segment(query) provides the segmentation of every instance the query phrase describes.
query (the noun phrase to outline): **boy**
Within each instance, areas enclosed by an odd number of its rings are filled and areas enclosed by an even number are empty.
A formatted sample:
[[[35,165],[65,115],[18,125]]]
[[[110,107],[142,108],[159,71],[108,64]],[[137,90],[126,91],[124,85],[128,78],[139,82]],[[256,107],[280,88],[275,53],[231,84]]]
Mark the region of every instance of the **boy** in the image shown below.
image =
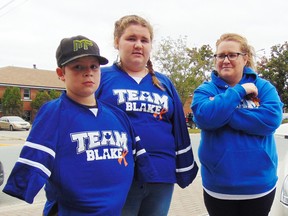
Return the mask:
[[[153,173],[145,150],[140,147],[137,138],[125,113],[111,106],[96,100],[94,94],[100,84],[100,65],[108,64],[108,60],[100,55],[99,49],[96,43],[83,36],[62,39],[56,53],[58,67],[56,71],[59,78],[65,83],[66,89],[59,98],[43,105],[37,114],[31,130],[19,157],[3,191],[8,194],[32,204],[34,198],[44,184],[48,200],[43,215],[49,215],[52,208],[60,215],[89,215],[94,216],[101,215],[119,215],[124,204],[134,173],[134,167],[133,148],[137,147],[137,163],[141,163],[141,170],[138,174],[143,177]]]

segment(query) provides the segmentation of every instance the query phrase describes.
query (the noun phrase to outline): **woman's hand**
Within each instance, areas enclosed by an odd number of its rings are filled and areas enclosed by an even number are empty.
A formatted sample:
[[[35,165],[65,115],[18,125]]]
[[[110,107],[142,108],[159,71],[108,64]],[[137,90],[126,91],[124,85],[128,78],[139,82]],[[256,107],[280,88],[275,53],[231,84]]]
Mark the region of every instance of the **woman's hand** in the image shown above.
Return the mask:
[[[255,85],[254,83],[247,83],[240,85],[245,89],[246,93],[246,96],[248,96],[248,95],[252,97],[250,98],[254,98],[257,97],[258,93],[258,89]]]

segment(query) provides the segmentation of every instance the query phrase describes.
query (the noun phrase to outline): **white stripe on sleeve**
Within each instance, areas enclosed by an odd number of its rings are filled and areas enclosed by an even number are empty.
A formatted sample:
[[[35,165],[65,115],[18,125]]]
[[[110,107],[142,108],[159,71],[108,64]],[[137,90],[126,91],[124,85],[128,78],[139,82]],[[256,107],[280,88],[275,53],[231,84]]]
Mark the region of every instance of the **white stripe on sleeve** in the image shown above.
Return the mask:
[[[30,166],[36,167],[37,168],[44,172],[49,178],[51,174],[50,170],[47,169],[44,165],[37,162],[22,158],[18,158],[17,162],[18,162],[29,165]]]
[[[176,155],[178,155],[188,152],[192,147],[190,144],[188,147],[182,150],[180,150],[174,153],[176,153]]]
[[[193,169],[194,165],[194,161],[193,164],[189,166],[184,168],[176,169],[176,172],[179,173],[188,171]]]
[[[42,145],[33,143],[26,141],[24,145],[29,147],[32,148],[43,151],[49,154],[55,158],[55,152],[51,149]]]

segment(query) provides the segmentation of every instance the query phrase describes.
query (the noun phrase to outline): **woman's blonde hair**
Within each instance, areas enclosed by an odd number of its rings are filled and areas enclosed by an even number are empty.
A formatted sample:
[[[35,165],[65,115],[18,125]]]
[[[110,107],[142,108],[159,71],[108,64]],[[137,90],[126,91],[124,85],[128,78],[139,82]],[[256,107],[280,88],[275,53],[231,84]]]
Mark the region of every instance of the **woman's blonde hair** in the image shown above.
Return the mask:
[[[150,40],[153,41],[154,34],[153,33],[153,29],[151,25],[148,21],[141,17],[136,15],[126,15],[128,16],[124,16],[117,21],[115,22],[114,31],[114,47],[116,48],[119,40],[120,38],[123,34],[127,27],[128,27],[131,25],[140,25],[148,29],[148,30],[150,34]],[[147,62],[146,66],[149,72],[152,76],[152,80],[153,84],[162,90],[164,90],[164,89],[160,82],[157,78],[155,74],[151,60],[149,59]],[[121,59],[120,62],[121,63]],[[120,65],[121,68],[121,64]]]
[[[244,37],[238,34],[234,33],[228,33],[221,35],[221,37],[217,40],[216,44],[216,48],[218,48],[218,46],[221,42],[226,41],[234,41],[239,43],[240,45],[241,52],[246,54],[248,58],[246,65],[248,67],[255,69],[255,65],[254,60],[255,52],[253,47],[249,45],[247,39]]]

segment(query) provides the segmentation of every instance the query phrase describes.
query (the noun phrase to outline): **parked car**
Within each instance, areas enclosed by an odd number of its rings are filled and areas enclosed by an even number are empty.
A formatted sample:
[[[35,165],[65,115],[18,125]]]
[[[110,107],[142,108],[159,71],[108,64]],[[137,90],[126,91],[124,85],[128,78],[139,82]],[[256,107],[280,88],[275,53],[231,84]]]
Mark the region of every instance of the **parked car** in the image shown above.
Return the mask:
[[[3,184],[4,180],[4,171],[3,166],[1,160],[0,163],[0,186]]]
[[[31,126],[29,122],[25,121],[25,120],[18,116],[4,116],[0,118],[0,129],[9,130],[11,131],[16,130],[29,130]]]
[[[279,128],[275,131],[275,138],[277,147],[278,155],[278,178],[279,178],[277,183],[275,199],[269,215],[274,216],[287,216],[288,214],[288,123],[283,123],[285,124],[281,124]]]
[[[188,113],[185,117],[186,121],[187,128],[188,127],[192,129],[196,128],[196,125],[193,120],[193,114],[192,113]]]

